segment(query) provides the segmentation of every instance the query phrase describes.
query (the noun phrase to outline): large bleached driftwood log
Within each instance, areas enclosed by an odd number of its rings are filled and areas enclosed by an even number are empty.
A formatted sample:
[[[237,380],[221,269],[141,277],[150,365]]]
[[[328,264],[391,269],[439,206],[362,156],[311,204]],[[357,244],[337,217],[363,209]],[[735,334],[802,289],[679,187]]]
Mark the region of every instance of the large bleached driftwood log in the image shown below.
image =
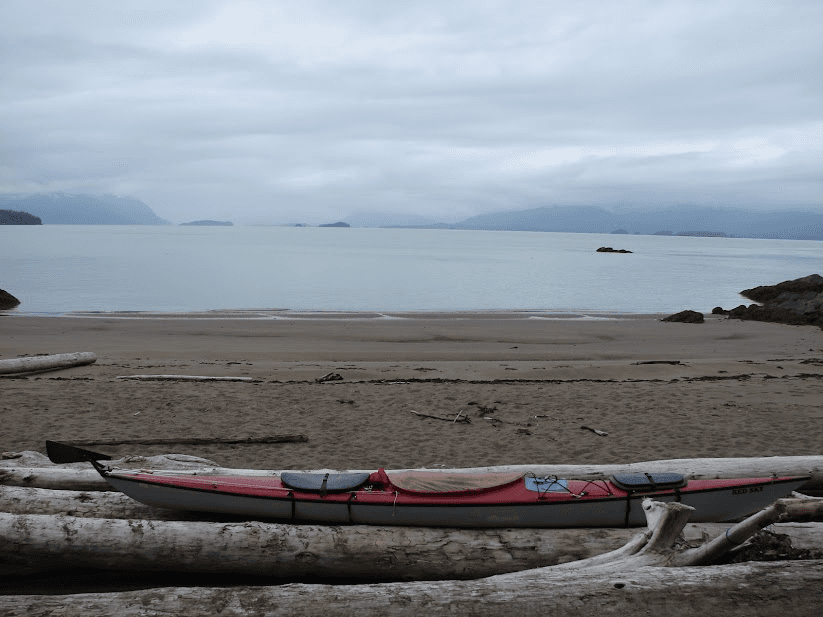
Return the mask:
[[[595,617],[601,615],[676,615],[680,617],[705,617],[712,614],[727,617],[819,617],[823,561],[795,561],[684,568],[643,567],[621,576],[610,573],[577,573],[573,576],[547,577],[538,585],[521,586],[492,580],[403,583],[347,586],[296,584],[268,587],[199,588],[170,587],[139,591],[61,595],[0,596],[0,611],[6,617],[28,617],[32,615],[59,615],[63,617],[169,617],[199,617],[210,616],[231,617],[352,617],[441,615],[483,617]]]
[[[72,353],[38,356],[32,356],[12,359],[0,360],[0,375],[52,370],[67,368],[89,364],[96,362],[96,354],[89,352],[78,352]]]
[[[277,578],[303,577],[358,578],[373,580],[424,580],[476,578],[577,560],[615,550],[629,540],[638,530],[568,529],[525,530],[503,529],[481,530],[398,527],[293,525],[251,521],[224,523],[193,521],[121,520],[44,515],[19,515],[0,513],[0,572],[70,570],[81,567],[111,570],[184,572],[240,574]]]
[[[406,615],[439,614],[507,617],[528,615],[675,614],[687,617],[716,613],[736,617],[756,615],[818,615],[822,593],[823,565],[822,561],[757,563],[715,567],[681,567],[701,562],[709,553],[715,556],[779,514],[780,508],[773,506],[728,531],[728,537],[715,539],[712,550],[692,549],[680,552],[671,547],[688,519],[691,509],[678,503],[644,502],[652,529],[636,536],[619,550],[579,562],[468,581],[443,581],[342,586],[316,585],[288,585],[275,587],[220,589],[167,588],[138,592],[60,596],[20,596],[0,597],[0,609],[5,615],[44,614],[53,611],[65,616],[124,615],[321,615]]]
[[[237,573],[267,577],[321,576],[331,578],[360,578],[372,580],[426,580],[478,578],[585,559],[618,549],[638,532],[633,529],[514,529],[468,530],[433,528],[298,525],[252,522],[165,521],[155,518],[113,520],[100,518],[86,519],[68,515],[27,515],[0,513],[0,573],[13,574],[83,567],[107,570],[189,572],[206,574]],[[794,550],[812,550],[815,556],[823,555],[823,524],[773,524],[770,531],[788,536]],[[686,542],[724,535],[729,524],[691,524],[683,531]],[[161,516],[170,511],[154,510]],[[152,510],[138,504],[137,509]]]
[[[810,456],[783,456],[777,457],[680,459],[641,462],[621,465],[525,465],[443,470],[436,469],[426,470],[433,472],[507,472],[516,471],[524,473],[530,471],[538,475],[555,475],[559,477],[582,479],[596,479],[623,472],[672,472],[681,473],[690,479],[726,478],[811,475],[810,481],[798,489],[804,493],[823,491],[823,455]],[[74,490],[110,490],[109,485],[92,470],[76,471],[64,471],[59,465],[52,468],[33,470],[24,468],[16,469],[0,469],[0,484],[20,486]],[[279,475],[281,470],[244,470],[204,466],[198,469],[180,472],[189,473],[224,475],[242,474],[266,476]],[[314,471],[339,471],[327,469]],[[146,464],[141,466],[147,468],[153,468]]]

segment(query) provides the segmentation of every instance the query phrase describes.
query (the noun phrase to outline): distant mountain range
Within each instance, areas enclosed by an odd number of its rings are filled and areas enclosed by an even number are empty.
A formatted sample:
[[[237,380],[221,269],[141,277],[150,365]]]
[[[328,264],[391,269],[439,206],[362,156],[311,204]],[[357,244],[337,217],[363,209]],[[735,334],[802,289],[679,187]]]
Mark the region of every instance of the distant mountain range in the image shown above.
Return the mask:
[[[684,206],[650,209],[633,209],[623,208],[612,210],[596,206],[553,206],[475,216],[453,224],[441,223],[422,225],[391,225],[391,227],[411,227],[477,230],[540,231],[551,232],[606,233],[616,232],[637,234],[733,236],[738,237],[823,240],[823,215],[816,212],[796,210],[764,211],[725,207]]]
[[[158,217],[149,206],[137,199],[108,195],[96,196],[59,193],[28,195],[0,195],[0,208],[27,212],[41,219],[44,224],[67,224],[90,225],[98,224],[119,225],[162,225],[170,223]]]
[[[479,215],[452,224],[408,214],[360,212],[330,226],[414,228],[470,230],[493,230],[598,233],[616,233],[677,235],[728,236],[762,238],[823,240],[823,213],[800,210],[783,210],[765,211],[740,208],[684,205],[676,207],[642,208],[587,206],[548,206]],[[43,224],[165,225],[170,223],[156,215],[150,207],[138,199],[108,195],[96,196],[80,194],[54,193],[27,195],[0,195],[0,209],[30,214],[41,219]],[[183,224],[196,225],[230,225],[231,222],[201,220]]]

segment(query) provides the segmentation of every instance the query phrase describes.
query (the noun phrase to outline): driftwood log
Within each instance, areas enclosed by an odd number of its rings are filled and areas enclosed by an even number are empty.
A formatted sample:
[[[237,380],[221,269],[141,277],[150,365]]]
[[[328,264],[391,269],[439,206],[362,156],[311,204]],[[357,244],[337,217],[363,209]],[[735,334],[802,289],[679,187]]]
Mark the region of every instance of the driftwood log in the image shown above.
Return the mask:
[[[12,359],[0,360],[0,375],[16,374],[21,373],[61,369],[90,364],[96,362],[97,357],[94,353],[88,352],[77,352],[61,354],[25,357]]]
[[[61,515],[0,513],[0,574],[14,574],[79,568],[136,571],[195,572],[205,574],[242,574],[275,578],[319,576],[327,578],[356,578],[370,580],[425,580],[478,578],[581,560],[618,549],[637,533],[637,529],[460,529],[397,527],[293,525],[252,521],[234,522],[210,522],[190,520],[191,514],[178,515],[184,520],[159,520],[167,510],[158,510],[141,519],[100,518],[101,512],[84,511],[79,514],[96,514],[95,518]],[[787,536],[793,550],[805,550],[823,558],[823,523],[780,523],[772,526],[769,531]],[[684,540],[691,543],[725,534],[729,524],[693,524],[684,529]],[[112,514],[122,513],[127,506],[115,509]],[[138,504],[137,509],[152,510]]]
[[[532,583],[522,587],[511,582],[493,580],[404,583],[348,586],[294,584],[271,587],[199,588],[170,587],[139,591],[48,596],[42,595],[0,597],[0,611],[4,616],[57,615],[64,617],[139,617],[158,616],[199,617],[210,615],[225,617],[317,617],[338,617],[387,615],[396,616],[446,615],[484,617],[530,616],[577,617],[607,615],[676,615],[680,617],[705,617],[712,614],[727,617],[819,617],[820,585],[823,575],[823,561],[797,561],[683,568],[642,567],[622,576],[609,573],[576,574],[572,577],[547,577],[538,584]]]
[[[29,617],[33,615],[59,615],[63,617],[169,617],[199,617],[208,616],[233,617],[352,617],[441,615],[483,617],[594,617],[602,615],[675,615],[679,617],[705,617],[712,614],[727,617],[820,617],[823,561],[796,561],[715,566],[670,568],[642,567],[623,574],[575,572],[573,576],[546,576],[539,582],[520,583],[492,578],[475,581],[420,582],[346,586],[298,584],[262,587],[169,587],[138,591],[60,595],[0,596],[0,613],[7,617]]]
[[[340,586],[320,585],[295,585],[209,589],[167,588],[131,592],[61,596],[0,596],[0,610],[4,615],[57,614],[65,616],[124,615],[325,615],[424,615],[439,614],[507,617],[524,615],[675,614],[686,617],[718,613],[734,617],[757,615],[817,616],[823,595],[823,561],[755,563],[709,567],[692,567],[717,557],[780,515],[779,505],[769,507],[707,544],[695,549],[679,550],[673,547],[692,511],[682,504],[645,501],[644,505],[651,528],[615,551],[577,562],[466,581],[441,581]]]
[[[506,472],[515,471],[579,479],[598,479],[617,473],[674,471],[692,479],[758,477],[802,475],[811,475],[810,481],[798,489],[801,493],[813,495],[823,490],[823,455],[810,456],[786,456],[751,458],[723,458],[679,459],[641,462],[621,465],[524,465],[489,467],[466,469],[430,469],[429,472]],[[0,468],[0,484],[20,486],[74,490],[110,490],[109,485],[92,470],[63,469],[61,465],[48,468],[39,469],[21,468]],[[240,474],[266,476],[279,475],[281,470],[241,470],[226,468],[204,466],[195,472],[219,475]],[[339,471],[329,469],[311,471]]]
[[[88,518],[60,515],[20,515],[0,513],[0,572],[8,573],[89,568],[112,570],[187,572],[210,574],[238,574],[276,578],[313,577],[394,581],[476,578],[546,566],[605,553],[624,545],[638,530],[522,530],[508,529],[474,530],[397,527],[293,525],[250,521],[227,523]]]

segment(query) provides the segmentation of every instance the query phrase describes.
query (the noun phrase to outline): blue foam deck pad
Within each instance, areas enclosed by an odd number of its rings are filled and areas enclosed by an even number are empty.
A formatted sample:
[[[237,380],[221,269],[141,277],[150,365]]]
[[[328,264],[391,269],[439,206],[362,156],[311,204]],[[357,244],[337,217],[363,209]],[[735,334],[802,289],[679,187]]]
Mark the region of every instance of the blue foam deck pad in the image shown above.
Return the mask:
[[[685,486],[686,482],[683,475],[675,473],[620,473],[612,475],[612,482],[617,486],[625,490],[639,491],[658,490],[666,490]]]

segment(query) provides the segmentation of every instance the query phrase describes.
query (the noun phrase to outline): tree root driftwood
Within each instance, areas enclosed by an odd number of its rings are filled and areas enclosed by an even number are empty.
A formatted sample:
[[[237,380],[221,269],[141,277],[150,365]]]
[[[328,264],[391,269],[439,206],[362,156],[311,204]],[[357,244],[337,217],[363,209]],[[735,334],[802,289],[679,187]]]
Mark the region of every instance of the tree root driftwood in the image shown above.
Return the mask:
[[[0,376],[4,375],[54,370],[96,363],[97,356],[91,352],[76,352],[61,354],[31,356],[19,358],[0,360]]]
[[[617,550],[581,561],[468,581],[443,581],[337,586],[296,584],[272,587],[204,588],[164,588],[145,591],[63,596],[0,596],[0,612],[5,615],[46,614],[52,610],[64,616],[129,615],[319,615],[415,615],[427,614],[516,616],[549,614],[556,615],[634,614],[645,612],[672,613],[674,606],[683,617],[718,613],[735,617],[758,615],[818,615],[823,593],[823,561],[778,562],[694,567],[717,558],[781,514],[780,502],[758,513],[702,547],[681,549],[675,545],[690,515],[692,509],[679,503],[664,503],[647,500],[644,504],[650,528]]]

